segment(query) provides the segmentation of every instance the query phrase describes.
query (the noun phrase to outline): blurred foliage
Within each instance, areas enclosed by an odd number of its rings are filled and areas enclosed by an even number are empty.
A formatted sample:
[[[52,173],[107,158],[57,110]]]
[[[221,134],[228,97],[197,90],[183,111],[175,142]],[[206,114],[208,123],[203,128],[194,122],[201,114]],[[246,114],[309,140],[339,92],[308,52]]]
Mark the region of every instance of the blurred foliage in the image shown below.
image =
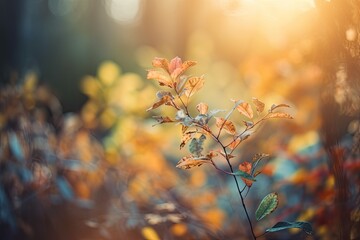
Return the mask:
[[[158,1],[141,5],[137,22],[120,25],[106,20],[112,1],[67,1],[64,5],[55,0],[30,2],[23,5],[15,0],[1,2],[1,29],[8,29],[3,39],[1,61],[0,119],[0,239],[245,239],[247,229],[232,182],[205,166],[185,172],[174,167],[181,156],[177,129],[169,126],[153,128],[154,120],[146,113],[157,90],[157,86],[142,79],[146,71],[134,73],[124,72],[117,63],[128,71],[150,68],[149,64],[154,57],[171,57],[177,55],[199,61],[197,72],[206,73],[207,84],[197,97],[211,105],[226,110],[231,102],[219,100],[234,98],[240,95],[246,100],[254,96],[266,102],[286,102],[291,108],[292,121],[268,123],[258,130],[255,135],[241,146],[239,156],[233,162],[250,161],[255,152],[272,153],[259,179],[264,185],[254,185],[247,198],[249,208],[254,212],[264,193],[278,191],[279,205],[272,220],[265,218],[255,231],[261,232],[283,219],[311,222],[316,232],[309,239],[358,239],[360,234],[360,187],[359,48],[359,3],[355,0],[319,0],[312,2],[316,7],[300,14],[295,11],[281,11],[286,4],[272,5],[264,1],[243,1],[244,5],[232,0],[220,1],[175,1],[171,4]],[[265,235],[263,239],[304,239],[305,235],[295,229],[283,232]],[[57,91],[66,110],[81,107],[72,113],[65,114],[53,92]],[[79,88],[87,98],[83,103],[72,96]],[[80,88],[74,83],[87,73],[81,81]],[[110,38],[104,28],[104,23],[112,34]],[[31,68],[37,73],[23,74]],[[166,115],[168,109],[162,109],[159,113]],[[10,74],[13,70],[18,70],[20,75]],[[44,81],[52,85],[52,89],[44,85]],[[103,61],[105,57],[115,61]]]

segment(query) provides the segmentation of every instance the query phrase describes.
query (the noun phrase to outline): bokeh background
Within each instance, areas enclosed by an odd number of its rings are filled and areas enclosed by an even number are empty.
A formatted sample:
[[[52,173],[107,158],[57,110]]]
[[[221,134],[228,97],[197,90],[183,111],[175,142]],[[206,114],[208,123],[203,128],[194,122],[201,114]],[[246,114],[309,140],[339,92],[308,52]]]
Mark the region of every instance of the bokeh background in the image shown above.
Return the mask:
[[[205,86],[193,99],[193,106],[202,101],[214,109],[231,109],[231,99],[250,101],[252,97],[260,98],[269,107],[274,103],[286,103],[292,107],[287,111],[294,116],[293,120],[269,121],[241,146],[234,163],[251,160],[255,153],[269,153],[271,157],[247,196],[246,202],[254,222],[254,213],[260,200],[270,192],[279,192],[280,204],[273,214],[255,225],[259,234],[279,221],[309,221],[314,229],[313,237],[294,230],[265,235],[261,239],[358,239],[360,234],[359,153],[360,129],[359,115],[360,89],[359,47],[360,3],[355,0],[197,0],[173,0],[169,1],[151,0],[6,0],[0,2],[0,142],[0,239],[247,239],[249,229],[232,179],[206,166],[189,170],[174,168],[179,159],[188,154],[187,149],[179,150],[181,139],[180,127],[175,125],[154,126],[152,115],[162,114],[162,110],[146,112],[156,99],[155,95],[159,88],[154,81],[145,79],[153,57],[176,57],[199,62],[189,73],[205,76]]]

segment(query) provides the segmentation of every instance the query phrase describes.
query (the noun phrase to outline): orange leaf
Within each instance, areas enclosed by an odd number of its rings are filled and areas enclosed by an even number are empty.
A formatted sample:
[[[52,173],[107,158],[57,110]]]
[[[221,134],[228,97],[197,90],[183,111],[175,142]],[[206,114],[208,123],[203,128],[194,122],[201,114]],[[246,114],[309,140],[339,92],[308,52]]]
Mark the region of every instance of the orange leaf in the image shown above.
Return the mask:
[[[196,107],[200,114],[206,114],[208,111],[208,105],[204,103],[199,103]]]
[[[173,87],[173,83],[172,81],[164,72],[156,70],[148,70],[147,77],[147,79],[152,79],[157,80],[160,86],[167,86],[171,88]]]
[[[160,58],[156,57],[152,62],[153,67],[160,68],[161,68],[168,72],[169,74],[169,64],[168,60],[164,58]]]
[[[251,104],[245,103],[247,102],[243,102],[241,103],[237,106],[237,110],[242,114],[247,117],[251,119],[253,118],[253,111],[250,105]]]
[[[246,161],[242,163],[239,166],[239,170],[240,170],[249,174],[251,174],[252,164]],[[252,186],[252,181],[242,178],[242,179],[247,186],[250,187]]]
[[[236,133],[236,129],[234,124],[232,122],[221,117],[220,118],[216,117],[215,116],[216,122],[216,126],[221,129],[223,128],[225,131],[232,135],[234,135]]]
[[[192,96],[194,94],[202,88],[204,84],[204,80],[203,76],[199,77],[193,77],[189,78],[185,85],[185,89],[184,94],[188,97]]]
[[[260,113],[264,110],[265,104],[256,98],[252,98],[252,100],[255,106],[258,113]]]
[[[228,147],[232,150],[236,148],[240,142],[241,140],[238,138],[235,139],[237,140],[232,141]]]
[[[272,112],[268,114],[264,119],[275,118],[282,118],[293,119],[293,118],[290,114],[279,112],[277,112],[275,113]]]
[[[207,163],[211,163],[211,161],[210,160],[205,158],[203,159],[195,159],[191,156],[185,156],[180,160],[176,166],[177,168],[186,169],[190,169],[194,167],[198,167],[202,165],[203,164]]]

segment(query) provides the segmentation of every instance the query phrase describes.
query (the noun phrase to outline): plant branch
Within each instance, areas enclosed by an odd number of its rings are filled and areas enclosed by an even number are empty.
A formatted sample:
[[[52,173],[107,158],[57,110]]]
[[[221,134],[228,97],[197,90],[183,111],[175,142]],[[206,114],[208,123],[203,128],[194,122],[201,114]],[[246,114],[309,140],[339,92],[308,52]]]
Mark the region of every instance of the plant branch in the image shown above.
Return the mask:
[[[251,220],[248,213],[241,190],[240,189],[238,181],[235,175],[233,175],[234,180],[236,184],[237,189],[241,200],[242,205],[246,215],[251,231],[252,236],[254,240],[258,239],[257,238],[254,232],[254,231]],[[228,155],[226,151],[226,147],[223,147],[223,149],[225,153],[226,160],[230,169],[231,173],[234,173],[233,168],[230,162]]]

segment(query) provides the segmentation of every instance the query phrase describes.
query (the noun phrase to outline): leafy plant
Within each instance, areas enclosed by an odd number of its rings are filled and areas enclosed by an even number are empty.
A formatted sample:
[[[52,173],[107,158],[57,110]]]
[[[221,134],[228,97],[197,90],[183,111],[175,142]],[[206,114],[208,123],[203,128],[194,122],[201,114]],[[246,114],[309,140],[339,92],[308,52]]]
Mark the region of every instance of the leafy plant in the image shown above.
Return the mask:
[[[197,64],[195,61],[182,61],[178,56],[169,61],[163,58],[155,58],[152,62],[154,69],[149,70],[146,78],[156,80],[159,85],[165,89],[156,93],[157,100],[147,111],[153,110],[163,106],[168,106],[176,110],[173,116],[153,116],[158,124],[173,123],[181,125],[182,131],[182,136],[180,145],[180,149],[184,148],[188,143],[189,154],[180,159],[176,167],[183,169],[189,169],[203,165],[209,165],[224,174],[232,176],[237,188],[238,193],[248,222],[252,238],[255,239],[267,233],[279,231],[290,228],[301,228],[308,234],[312,234],[312,229],[310,224],[305,222],[278,222],[274,227],[267,229],[262,235],[255,235],[254,228],[245,201],[246,195],[245,190],[249,191],[256,180],[256,178],[261,172],[259,162],[270,155],[262,153],[255,155],[252,162],[242,161],[235,171],[232,160],[237,157],[234,153],[241,143],[250,137],[254,132],[264,121],[275,118],[286,119],[292,119],[292,115],[279,110],[290,107],[288,104],[274,104],[265,112],[265,103],[256,98],[252,98],[252,104],[242,100],[232,100],[234,106],[228,111],[220,110],[216,109],[210,110],[208,104],[201,102],[196,105],[196,112],[192,109],[190,104],[192,96],[200,90],[204,85],[204,76],[189,76],[184,73],[191,67]],[[259,221],[266,216],[274,211],[278,204],[278,200],[277,193],[269,193],[261,202],[255,214],[256,220]],[[242,122],[235,120],[230,120],[234,113],[240,114],[243,119]],[[219,162],[224,159],[228,166],[228,170],[221,169]],[[207,145],[209,149],[205,148],[205,142],[211,139],[216,145]],[[241,190],[238,177],[244,182],[245,185]],[[225,116],[219,116],[225,112]]]

